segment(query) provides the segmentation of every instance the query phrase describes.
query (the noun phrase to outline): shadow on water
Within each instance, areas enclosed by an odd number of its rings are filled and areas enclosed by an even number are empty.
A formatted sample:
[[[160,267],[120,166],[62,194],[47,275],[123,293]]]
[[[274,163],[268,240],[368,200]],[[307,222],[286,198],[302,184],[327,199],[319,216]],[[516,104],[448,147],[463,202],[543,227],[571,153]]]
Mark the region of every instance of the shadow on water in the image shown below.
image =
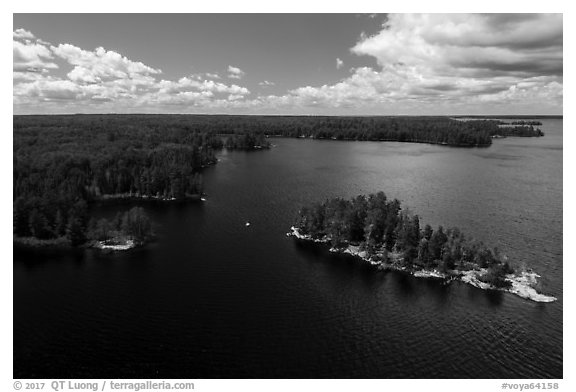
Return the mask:
[[[328,251],[328,245],[303,241],[295,241],[294,247],[302,257],[312,263],[324,266],[333,273],[346,276],[350,279],[357,278],[363,283],[365,289],[371,289],[382,286],[387,281],[393,284],[392,288],[401,298],[411,301],[426,297],[443,306],[448,302],[451,289],[451,284],[440,279],[416,278],[406,272],[389,270],[383,271],[360,260],[354,256],[343,254],[335,254]],[[496,299],[491,299],[495,304]]]
[[[370,265],[360,261],[355,256],[330,253],[326,244],[303,241],[295,241],[294,247],[303,258],[313,263],[324,265],[332,271],[352,277],[358,277],[366,284],[366,288],[379,286],[389,277],[394,286],[395,292],[405,300],[415,300],[427,297],[443,307],[448,303],[453,284],[462,285],[462,289],[466,290],[468,299],[478,302],[486,302],[490,305],[497,307],[503,304],[505,293],[497,290],[484,290],[462,283],[445,281],[440,279],[426,278],[417,278],[406,272],[398,271],[381,271]]]
[[[373,266],[360,260],[356,257],[351,255],[334,253],[329,251],[329,245],[325,244],[302,241],[295,241],[295,248],[299,254],[303,256],[307,260],[313,263],[321,263],[332,267],[336,270],[346,271],[352,273],[361,271],[366,272],[365,276],[369,277],[382,272],[377,269]]]
[[[504,299],[504,292],[495,290],[482,290],[484,293],[486,299],[488,300],[489,304],[496,306],[500,306],[502,303]]]
[[[68,263],[72,262],[76,264],[80,264],[86,261],[86,250],[81,248],[33,248],[14,246],[14,260],[18,260],[18,263],[28,268],[33,269],[38,267],[42,267],[47,263]]]
[[[471,286],[463,283],[458,283],[466,286],[467,294],[467,298],[475,302],[486,302],[492,306],[500,306],[503,302],[505,294],[504,292],[496,290],[486,290]]]
[[[201,201],[191,201],[187,200],[177,201],[165,201],[131,200],[111,200],[113,201],[100,202],[90,205],[90,216],[95,219],[105,218],[110,219],[114,218],[116,214],[125,212],[134,207],[142,207],[146,212],[150,214],[153,221],[157,221],[156,217],[160,217],[167,213],[169,214],[180,215],[187,211],[194,212],[203,210],[205,203]]]
[[[80,247],[76,248],[40,248],[14,247],[14,259],[27,270],[44,269],[49,265],[66,265],[85,268],[94,265],[93,262],[102,265],[108,265],[105,263],[116,263],[121,262],[125,266],[141,266],[146,264],[150,259],[152,251],[156,248],[157,243],[152,242],[143,247],[128,250],[120,252],[106,251],[90,248],[84,248]]]
[[[417,290],[415,289],[415,285],[414,278],[410,276],[406,273],[396,273],[396,277],[395,281],[398,289],[398,293],[402,296],[403,299],[412,299],[417,297]]]
[[[326,254],[327,249],[328,245],[322,244],[314,243],[306,241],[294,241],[294,246],[300,254],[305,255],[314,255],[316,260],[320,259],[320,257]]]

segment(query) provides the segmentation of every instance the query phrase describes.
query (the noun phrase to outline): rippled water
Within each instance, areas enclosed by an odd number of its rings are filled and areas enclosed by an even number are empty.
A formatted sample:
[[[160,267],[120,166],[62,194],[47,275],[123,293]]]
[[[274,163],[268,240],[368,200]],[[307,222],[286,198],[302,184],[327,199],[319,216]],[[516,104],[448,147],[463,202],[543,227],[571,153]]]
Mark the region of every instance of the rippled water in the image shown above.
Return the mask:
[[[323,377],[402,378],[416,377],[467,378],[562,378],[562,120],[544,120],[545,138],[502,138],[486,149],[466,149],[417,144],[274,139],[275,149],[252,153],[222,153],[219,164],[205,171],[207,202],[179,205],[145,205],[159,228],[160,240],[146,248],[118,254],[102,254],[92,250],[72,253],[46,253],[16,252],[14,263],[14,377],[147,377],[204,378],[233,377]],[[507,293],[484,291],[457,282],[447,286],[395,272],[376,272],[318,246],[300,244],[285,236],[301,204],[336,196],[348,197],[381,190],[399,199],[426,223],[460,227],[464,232],[500,248],[513,261],[534,269],[543,276],[541,291],[559,298],[552,304],[535,303]],[[100,209],[99,214],[113,214],[119,206]]]

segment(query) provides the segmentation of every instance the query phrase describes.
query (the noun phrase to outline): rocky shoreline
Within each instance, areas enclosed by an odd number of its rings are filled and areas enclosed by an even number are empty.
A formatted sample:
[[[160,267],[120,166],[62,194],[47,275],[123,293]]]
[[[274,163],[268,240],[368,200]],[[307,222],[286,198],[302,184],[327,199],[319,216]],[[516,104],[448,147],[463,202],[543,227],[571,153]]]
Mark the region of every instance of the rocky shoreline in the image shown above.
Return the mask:
[[[427,278],[440,279],[446,282],[457,280],[481,289],[505,291],[536,302],[552,302],[558,299],[554,297],[539,293],[534,287],[537,283],[540,275],[532,271],[523,271],[518,274],[512,274],[506,275],[506,281],[510,282],[510,287],[504,288],[496,287],[488,283],[481,281],[480,277],[485,274],[488,270],[481,268],[464,271],[452,270],[445,272],[436,270],[416,269],[410,269],[399,264],[400,255],[392,252],[388,254],[385,261],[382,260],[383,254],[377,252],[374,256],[369,257],[366,252],[361,250],[358,246],[348,245],[346,248],[338,249],[331,247],[329,251],[335,253],[351,255],[375,267],[380,270],[388,270],[401,271],[412,275],[418,278]],[[330,240],[326,235],[322,238],[313,238],[309,235],[300,233],[297,227],[292,226],[290,231],[286,235],[301,240],[328,244]]]
[[[140,200],[149,201],[154,201],[171,202],[187,200],[198,201],[205,201],[204,194],[187,194],[182,198],[178,198],[169,196],[151,195],[142,194],[136,193],[123,193],[119,194],[106,194],[98,196],[95,200],[100,202],[109,201],[136,201]]]
[[[84,244],[80,246],[74,247],[68,239],[64,237],[60,237],[55,239],[45,240],[39,240],[33,237],[14,237],[13,242],[14,246],[24,249],[36,249],[40,250],[45,249],[49,250],[54,249],[59,249],[63,250],[95,248],[105,251],[126,251],[143,245],[144,244],[139,244],[131,238],[114,238],[109,240],[103,241],[94,240],[88,241]]]
[[[103,250],[108,251],[124,251],[132,249],[137,246],[136,242],[130,238],[125,239],[116,239],[104,241],[94,241],[92,247]]]

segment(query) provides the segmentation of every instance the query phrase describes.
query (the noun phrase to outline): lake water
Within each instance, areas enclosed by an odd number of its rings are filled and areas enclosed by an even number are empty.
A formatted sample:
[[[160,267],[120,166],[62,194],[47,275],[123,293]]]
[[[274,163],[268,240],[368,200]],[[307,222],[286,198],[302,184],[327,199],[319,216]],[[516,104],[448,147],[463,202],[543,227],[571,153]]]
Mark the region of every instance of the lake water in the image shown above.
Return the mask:
[[[562,368],[562,120],[543,120],[544,138],[512,138],[496,140],[490,148],[472,149],[390,142],[347,142],[273,138],[276,147],[268,151],[222,153],[218,164],[204,171],[207,201],[203,203],[144,205],[158,226],[159,241],[145,248],[108,255],[92,250],[64,253],[15,252],[14,262],[14,378],[294,378],[562,378]],[[447,285],[394,272],[377,272],[347,257],[331,255],[324,247],[299,243],[285,235],[303,204],[337,196],[349,197],[381,190],[402,201],[403,206],[420,215],[422,224],[457,226],[468,234],[500,248],[514,263],[525,265],[542,275],[541,291],[559,298],[554,303],[536,303],[507,293],[486,291],[457,282]],[[108,206],[97,213],[107,215],[126,207]]]

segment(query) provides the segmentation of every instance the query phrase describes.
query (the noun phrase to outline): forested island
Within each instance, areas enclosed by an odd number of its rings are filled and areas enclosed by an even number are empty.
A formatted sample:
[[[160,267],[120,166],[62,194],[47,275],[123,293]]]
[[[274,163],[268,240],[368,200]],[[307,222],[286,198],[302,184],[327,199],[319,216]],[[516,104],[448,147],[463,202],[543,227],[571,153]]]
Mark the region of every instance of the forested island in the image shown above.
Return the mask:
[[[299,217],[288,235],[304,240],[330,244],[332,252],[350,254],[378,268],[405,271],[419,277],[439,278],[446,281],[459,280],[481,288],[500,289],[540,302],[549,302],[556,299],[538,293],[533,287],[537,282],[538,275],[531,271],[515,271],[505,256],[496,248],[491,249],[486,245],[467,236],[458,228],[445,229],[441,226],[434,230],[429,224],[421,226],[420,218],[403,210],[398,199],[389,200],[383,192],[365,196],[361,195],[351,199],[335,198],[303,207],[299,212]]]
[[[484,119],[465,121],[444,117],[339,117],[317,116],[237,116],[213,115],[41,115],[13,117],[13,232],[15,238],[25,238],[48,242],[64,238],[70,243],[79,243],[69,231],[83,232],[82,238],[88,238],[89,219],[82,219],[88,212],[88,206],[94,203],[115,200],[147,200],[158,201],[201,200],[203,193],[202,169],[217,162],[216,153],[222,149],[250,151],[271,148],[270,136],[340,140],[416,142],[466,147],[487,147],[495,137],[518,136],[542,136],[543,132],[527,123],[502,125],[498,120]]]

